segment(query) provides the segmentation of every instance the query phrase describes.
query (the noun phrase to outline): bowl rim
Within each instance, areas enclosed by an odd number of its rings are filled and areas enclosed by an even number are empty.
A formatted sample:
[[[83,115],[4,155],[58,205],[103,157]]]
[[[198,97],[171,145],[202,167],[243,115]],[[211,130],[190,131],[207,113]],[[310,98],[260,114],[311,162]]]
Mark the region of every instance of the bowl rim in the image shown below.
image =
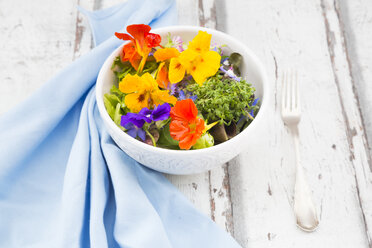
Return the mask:
[[[246,136],[255,129],[255,127],[261,123],[264,117],[263,113],[267,112],[266,110],[269,104],[269,86],[266,71],[263,65],[256,55],[243,43],[232,36],[223,32],[213,29],[197,26],[177,25],[176,25],[152,29],[151,32],[156,33],[189,32],[205,31],[212,34],[217,34],[227,41],[226,44],[233,44],[236,46],[240,47],[250,56],[252,61],[257,65],[259,75],[262,77],[262,96],[260,108],[256,116],[249,126],[240,133],[232,138],[226,141],[208,148],[189,150],[176,150],[152,146],[144,143],[132,137],[120,129],[114,122],[108,114],[103,102],[102,92],[103,84],[103,68],[107,67],[107,63],[111,63],[107,68],[111,68],[112,61],[108,60],[121,49],[126,43],[125,41],[118,47],[107,57],[100,70],[96,82],[96,101],[101,116],[106,123],[107,124],[127,141],[140,148],[150,152],[154,152],[169,155],[171,154],[176,155],[200,155],[209,152],[209,153],[221,151],[239,142],[239,140]]]

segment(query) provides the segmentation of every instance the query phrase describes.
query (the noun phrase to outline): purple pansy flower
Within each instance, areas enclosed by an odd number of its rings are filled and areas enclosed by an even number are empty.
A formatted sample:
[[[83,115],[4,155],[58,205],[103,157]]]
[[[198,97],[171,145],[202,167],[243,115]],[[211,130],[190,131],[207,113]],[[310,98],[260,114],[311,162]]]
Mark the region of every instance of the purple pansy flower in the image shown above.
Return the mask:
[[[134,138],[138,137],[145,141],[146,137],[146,133],[142,128],[145,122],[150,123],[153,121],[165,120],[169,118],[171,107],[168,103],[165,103],[160,105],[156,106],[154,110],[150,110],[146,107],[141,109],[140,113],[128,113],[121,117],[121,125],[126,129],[128,134]]]
[[[127,135],[128,133],[131,137],[136,138],[137,136],[144,141],[145,141],[146,137],[145,131],[141,128],[139,128],[131,122],[129,122],[122,126],[127,129]]]
[[[121,119],[121,124],[124,128],[127,123],[132,123],[138,127],[138,128],[142,128],[142,127],[146,121],[147,122],[150,123],[152,121],[150,117],[151,112],[152,111],[147,108],[146,107],[142,109],[141,110],[139,113],[127,113],[127,114],[122,116]]]
[[[159,105],[152,111],[150,118],[154,121],[156,121],[165,120],[169,118],[171,107],[168,103],[163,103],[165,104]]]

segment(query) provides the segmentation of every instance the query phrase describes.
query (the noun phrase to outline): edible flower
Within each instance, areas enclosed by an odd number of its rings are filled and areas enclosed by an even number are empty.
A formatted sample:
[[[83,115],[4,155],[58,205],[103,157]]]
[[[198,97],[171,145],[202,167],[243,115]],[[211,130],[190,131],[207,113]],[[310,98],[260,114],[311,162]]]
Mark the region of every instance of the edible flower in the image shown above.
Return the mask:
[[[144,73],[141,77],[137,75],[132,75],[128,74],[120,81],[119,86],[120,91],[127,94],[125,97],[124,102],[126,105],[132,112],[137,113],[142,109],[146,107],[150,109],[157,105],[165,103],[175,104],[177,100],[174,96],[169,95],[168,90],[160,90],[157,83],[153,77],[148,73]]]
[[[137,136],[143,140],[144,142],[146,138],[146,134],[144,130],[140,128],[139,128],[135,125],[132,123],[130,122],[122,126],[126,129],[127,129],[127,135],[128,133],[131,137],[136,138]]]
[[[171,118],[170,129],[170,133],[171,137],[179,142],[179,148],[189,150],[197,141],[202,135],[205,127],[205,124],[203,119],[197,117],[198,111],[194,103],[190,98],[185,100],[177,101],[174,107],[171,108],[170,114]]]
[[[150,123],[153,121],[156,121],[165,120],[169,118],[171,108],[169,104],[168,103],[164,103],[164,104],[156,106],[154,110],[150,110],[146,107],[142,109],[139,113],[132,113],[130,112],[125,115],[124,114],[121,118],[121,125],[124,127],[127,123],[132,123],[138,127],[138,128],[142,128],[145,122]]]
[[[139,128],[142,128],[145,122],[150,123],[152,122],[152,119],[150,118],[151,110],[145,107],[138,113],[132,113],[130,112],[125,115],[124,114],[121,118],[121,124],[124,128],[125,126],[125,125],[129,123],[133,123],[135,125]]]
[[[169,88],[170,84],[169,86],[170,81],[168,75],[168,69],[165,65],[165,62],[161,62],[158,68],[158,70],[156,76],[156,82],[157,82],[159,87],[165,89]]]
[[[169,78],[172,83],[176,83],[182,80],[184,76],[185,72],[192,75],[195,81],[201,86],[208,77],[215,75],[218,70],[220,66],[221,56],[215,51],[210,51],[211,35],[204,31],[199,31],[198,33],[190,43],[187,49],[181,53],[179,57],[171,59],[170,63],[169,72]],[[171,81],[173,77],[174,81]]]
[[[136,24],[127,26],[127,31],[130,35],[123,33],[119,33],[115,32],[115,36],[120,39],[125,40],[130,42],[124,46],[122,52],[121,57],[122,61],[129,61],[131,64],[138,72],[142,72],[144,66],[146,62],[148,56],[152,48],[159,46],[161,41],[161,36],[157,34],[150,33],[151,28],[149,25],[141,24]]]
[[[165,104],[157,105],[151,113],[151,118],[153,121],[157,121],[164,120],[168,119],[170,115],[171,107],[168,103],[163,103]]]
[[[192,93],[187,91],[186,90],[186,94],[185,95],[185,90],[181,90],[179,91],[179,95],[178,99],[180,100],[191,99],[194,101],[197,99],[197,95],[192,95]]]
[[[253,107],[256,106],[259,100],[259,98],[256,98],[253,102],[251,106]],[[250,114],[253,118],[254,117],[254,113],[253,108],[250,112]]]
[[[223,67],[225,66],[221,66],[219,69],[228,77],[230,77],[230,78],[235,80],[236,81],[240,82],[241,80],[241,78],[236,75],[233,70],[232,66],[227,70]]]
[[[174,82],[174,78],[170,79],[168,75],[169,74],[168,70],[169,64],[170,59],[173,58],[177,57],[181,54],[180,53],[176,48],[165,48],[161,49],[158,49],[154,54],[154,56],[157,62],[161,62],[158,69],[156,79],[159,86],[159,87],[164,88],[169,88],[169,84],[170,82]]]
[[[160,105],[156,106],[154,110],[150,110],[146,107],[142,109],[139,113],[130,113],[130,112],[125,115],[121,116],[121,125],[126,129],[128,134],[134,138],[139,137],[145,142],[146,136],[146,132],[141,128],[144,126],[145,122],[150,123],[153,121],[159,121],[168,119],[170,115],[171,106],[167,103],[165,103]]]
[[[184,50],[183,47],[183,41],[181,37],[179,36],[174,36],[172,40],[173,46],[178,49],[178,50],[182,52]]]
[[[177,58],[173,58],[170,60],[169,69],[169,79],[172,84],[180,82],[183,79],[186,72],[186,68],[181,62],[178,56]],[[182,55],[185,51],[181,53]]]
[[[176,48],[161,48],[163,49],[158,49],[154,54],[155,59],[159,62],[160,61],[165,61],[175,57],[177,57],[181,54],[180,53]]]

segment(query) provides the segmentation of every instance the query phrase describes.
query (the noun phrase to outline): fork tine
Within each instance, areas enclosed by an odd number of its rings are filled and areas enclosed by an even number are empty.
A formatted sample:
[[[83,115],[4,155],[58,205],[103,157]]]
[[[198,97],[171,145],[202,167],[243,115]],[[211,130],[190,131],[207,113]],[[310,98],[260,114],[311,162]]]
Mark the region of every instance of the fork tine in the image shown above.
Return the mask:
[[[283,74],[282,83],[282,118],[285,124],[290,126],[297,125],[300,120],[301,116],[300,103],[300,97],[299,90],[298,75],[296,70],[288,70]]]
[[[299,88],[298,75],[297,70],[295,75],[296,77],[295,83],[296,81],[296,107],[298,111],[299,109],[299,112],[301,108],[300,103],[300,93]]]
[[[291,93],[290,97],[291,101],[291,106],[290,108],[292,112],[296,107],[296,89],[295,74],[293,70],[291,70],[291,78],[290,89]]]
[[[285,74],[286,73],[282,72],[282,84],[281,95],[282,93],[281,98],[281,109],[283,113],[283,109],[285,108],[285,81],[284,76],[285,78]]]
[[[285,76],[287,83],[286,87],[287,97],[286,95],[287,99],[286,101],[287,101],[286,109],[287,108],[290,112],[292,103],[292,99],[291,95],[292,97],[291,88],[292,87],[291,80],[291,71],[289,70],[287,70],[286,74],[286,78]]]
[[[287,110],[290,109],[291,104],[290,95],[291,97],[290,86],[291,86],[290,83],[290,74],[288,70],[286,72],[286,79],[285,77],[286,83],[286,108]]]

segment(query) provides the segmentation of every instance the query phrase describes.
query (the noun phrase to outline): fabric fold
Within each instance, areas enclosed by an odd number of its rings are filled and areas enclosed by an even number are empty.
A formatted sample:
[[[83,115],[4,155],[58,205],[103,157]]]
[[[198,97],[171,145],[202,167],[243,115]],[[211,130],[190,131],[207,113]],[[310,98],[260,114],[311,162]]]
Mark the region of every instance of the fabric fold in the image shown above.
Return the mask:
[[[0,246],[9,248],[18,247],[97,247],[101,248],[122,247],[146,248],[189,247],[239,247],[232,237],[219,228],[207,217],[198,212],[189,202],[162,174],[149,169],[139,164],[118,148],[105,129],[97,109],[94,92],[97,75],[104,61],[115,48],[120,45],[121,41],[113,37],[113,33],[132,23],[143,23],[158,26],[174,24],[177,16],[175,0],[130,0],[124,3],[111,8],[95,12],[83,11],[89,18],[97,47],[68,66],[22,103],[0,117]]]

